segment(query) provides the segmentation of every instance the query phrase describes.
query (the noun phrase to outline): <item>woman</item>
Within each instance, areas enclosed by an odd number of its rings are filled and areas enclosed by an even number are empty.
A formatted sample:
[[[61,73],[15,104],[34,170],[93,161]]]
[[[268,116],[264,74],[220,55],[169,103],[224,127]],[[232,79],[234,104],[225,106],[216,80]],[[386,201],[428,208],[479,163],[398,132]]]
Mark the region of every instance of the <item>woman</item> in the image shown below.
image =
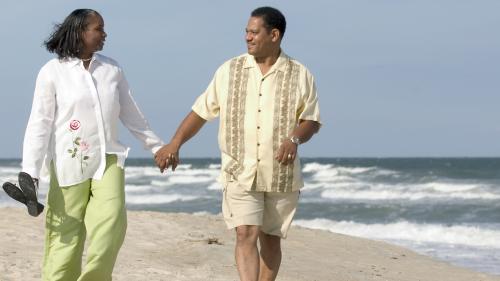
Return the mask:
[[[113,267],[126,233],[126,218],[123,165],[129,150],[118,141],[118,119],[154,154],[163,144],[160,138],[153,132],[131,96],[130,90],[121,68],[115,61],[96,52],[102,50],[107,35],[104,30],[104,21],[100,14],[91,9],[79,9],[72,12],[56,29],[45,43],[47,50],[58,55],[42,67],[37,79],[32,109],[24,140],[22,170],[37,180],[44,162],[50,169],[50,182],[46,211],[46,236],[42,280],[80,280],[104,281],[111,280]],[[81,267],[84,244],[87,235],[89,239],[85,268]]]

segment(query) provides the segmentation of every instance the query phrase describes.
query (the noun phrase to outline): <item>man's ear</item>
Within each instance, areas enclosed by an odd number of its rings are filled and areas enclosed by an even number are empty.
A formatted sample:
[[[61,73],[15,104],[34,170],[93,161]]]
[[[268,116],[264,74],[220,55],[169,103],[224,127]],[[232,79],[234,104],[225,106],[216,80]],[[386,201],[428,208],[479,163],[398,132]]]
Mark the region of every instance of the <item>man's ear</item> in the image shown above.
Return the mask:
[[[274,42],[276,42],[280,40],[280,35],[281,35],[279,30],[275,28],[271,30],[272,40]]]

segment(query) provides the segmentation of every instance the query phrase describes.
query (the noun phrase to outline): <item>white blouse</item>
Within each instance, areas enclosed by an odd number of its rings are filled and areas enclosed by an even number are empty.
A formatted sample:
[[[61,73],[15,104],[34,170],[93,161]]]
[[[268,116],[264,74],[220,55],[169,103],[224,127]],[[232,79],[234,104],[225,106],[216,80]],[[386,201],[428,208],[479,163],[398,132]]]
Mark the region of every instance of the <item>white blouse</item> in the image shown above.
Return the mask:
[[[62,60],[52,59],[41,68],[37,78],[31,113],[27,126],[24,140],[22,170],[35,178],[45,175],[41,170],[53,161],[60,186],[68,186],[80,183],[90,178],[101,179],[106,166],[106,154],[116,154],[118,158],[118,166],[123,167],[129,149],[118,141],[118,119],[143,143],[145,148],[154,153],[165,143],[150,129],[147,121],[132,98],[130,89],[121,67],[112,59],[99,54],[94,54],[88,69],[85,69],[81,60],[74,58]]]

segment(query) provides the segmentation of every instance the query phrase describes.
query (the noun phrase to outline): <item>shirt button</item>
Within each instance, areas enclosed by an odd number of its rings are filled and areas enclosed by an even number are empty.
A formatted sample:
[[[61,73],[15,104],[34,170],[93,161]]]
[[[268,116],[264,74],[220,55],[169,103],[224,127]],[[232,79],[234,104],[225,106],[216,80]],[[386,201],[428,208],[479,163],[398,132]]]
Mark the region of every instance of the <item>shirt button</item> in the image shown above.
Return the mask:
[[[257,129],[260,129],[260,126],[257,126]]]
[[[260,146],[260,143],[257,143],[257,146]]]
[[[258,111],[259,112],[261,112],[260,108]]]
[[[260,162],[260,159],[257,159],[258,162]]]
[[[259,94],[259,96],[262,96],[262,94]]]
[[[263,82],[265,79],[266,78],[262,78],[261,81]]]

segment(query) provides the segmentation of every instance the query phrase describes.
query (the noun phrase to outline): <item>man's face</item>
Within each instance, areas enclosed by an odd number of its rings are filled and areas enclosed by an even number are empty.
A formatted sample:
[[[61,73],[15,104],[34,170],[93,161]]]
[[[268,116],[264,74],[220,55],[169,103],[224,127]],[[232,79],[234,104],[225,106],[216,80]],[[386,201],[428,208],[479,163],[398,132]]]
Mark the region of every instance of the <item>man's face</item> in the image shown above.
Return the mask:
[[[269,56],[272,52],[277,46],[280,47],[276,43],[276,39],[272,32],[268,32],[261,17],[250,17],[246,29],[246,41],[247,45],[248,53],[256,58]]]

